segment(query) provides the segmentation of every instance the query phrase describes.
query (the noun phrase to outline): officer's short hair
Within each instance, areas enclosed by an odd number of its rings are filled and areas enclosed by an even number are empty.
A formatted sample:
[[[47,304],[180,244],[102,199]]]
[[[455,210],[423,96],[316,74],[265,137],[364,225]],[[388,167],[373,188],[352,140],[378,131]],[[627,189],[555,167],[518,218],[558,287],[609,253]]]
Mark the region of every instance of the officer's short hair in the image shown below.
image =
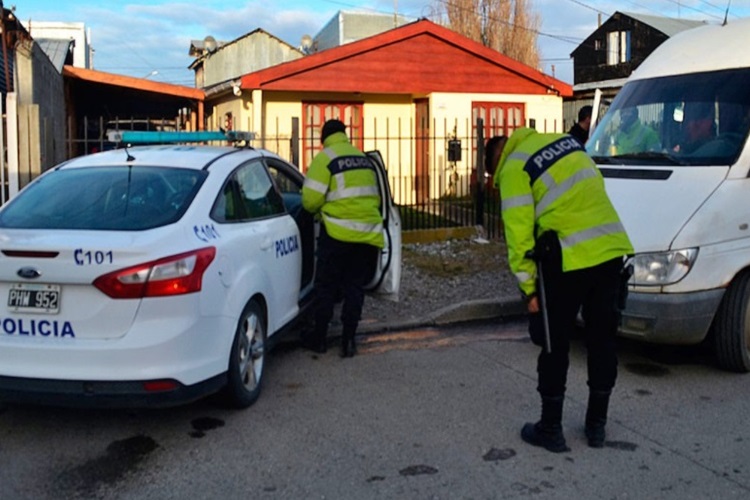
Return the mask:
[[[492,158],[497,149],[501,146],[501,143],[507,140],[507,136],[500,135],[498,136],[494,136],[488,140],[485,146],[485,156],[484,158],[485,172],[489,173],[493,173],[498,166],[492,164]]]
[[[322,128],[321,133],[321,142],[325,141],[325,139],[334,133],[341,132],[345,132],[346,127],[344,123],[337,119],[332,119],[325,122]]]
[[[580,122],[592,116],[592,106],[588,105],[582,107],[579,111],[578,116],[578,122]]]

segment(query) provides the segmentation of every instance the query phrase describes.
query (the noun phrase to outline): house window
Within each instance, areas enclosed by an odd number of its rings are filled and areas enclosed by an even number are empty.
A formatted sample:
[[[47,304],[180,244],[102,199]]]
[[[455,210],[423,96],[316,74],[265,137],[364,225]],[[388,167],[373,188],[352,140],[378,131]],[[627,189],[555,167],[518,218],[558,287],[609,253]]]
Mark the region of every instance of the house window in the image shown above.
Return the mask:
[[[303,147],[302,155],[303,171],[306,171],[313,158],[322,148],[320,136],[322,126],[328,119],[339,119],[347,125],[347,134],[353,145],[361,150],[363,149],[363,103],[308,102],[303,104],[303,124],[302,138]]]
[[[482,118],[484,123],[484,138],[486,140],[495,135],[504,135],[508,136],[517,128],[525,126],[525,105],[521,103],[474,102],[472,104],[472,119],[473,137],[477,137],[476,123],[478,118]]]
[[[614,31],[607,34],[607,65],[614,65],[630,61],[631,53],[631,42],[630,31]]]

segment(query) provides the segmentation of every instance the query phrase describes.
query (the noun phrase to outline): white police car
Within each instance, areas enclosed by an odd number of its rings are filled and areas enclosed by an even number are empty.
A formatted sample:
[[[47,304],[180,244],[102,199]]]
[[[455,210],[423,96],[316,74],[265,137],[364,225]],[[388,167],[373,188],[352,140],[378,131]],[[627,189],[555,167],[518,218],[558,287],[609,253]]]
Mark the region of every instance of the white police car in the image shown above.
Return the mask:
[[[0,401],[100,407],[167,406],[188,402],[220,390],[233,407],[248,407],[259,397],[264,372],[264,356],[271,342],[293,325],[313,294],[315,221],[301,207],[302,174],[295,167],[270,152],[246,148],[181,145],[160,145],[119,149],[73,159],[40,176],[0,210]],[[374,155],[383,188],[383,209],[388,221],[389,246],[384,250],[373,286],[397,291],[400,271],[400,219],[392,202],[379,155]]]

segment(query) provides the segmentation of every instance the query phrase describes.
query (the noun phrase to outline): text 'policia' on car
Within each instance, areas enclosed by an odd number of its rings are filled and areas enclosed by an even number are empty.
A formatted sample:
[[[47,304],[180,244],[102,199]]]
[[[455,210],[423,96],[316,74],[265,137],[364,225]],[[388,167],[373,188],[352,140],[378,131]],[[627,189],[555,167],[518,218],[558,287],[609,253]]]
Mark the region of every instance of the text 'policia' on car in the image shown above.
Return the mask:
[[[265,353],[284,331],[290,331],[313,298],[317,221],[300,206],[304,177],[296,167],[269,151],[248,147],[185,145],[188,141],[228,140],[225,135],[210,132],[155,134],[158,144],[107,151],[70,160],[43,173],[0,210],[0,295],[6,298],[0,306],[0,401],[71,406],[104,407],[173,406],[219,392],[232,407],[247,408],[258,398],[263,382]],[[397,294],[400,274],[400,219],[391,197],[381,156],[374,151],[370,155],[379,178],[387,244],[381,255],[369,290]],[[121,137],[122,142],[146,142],[149,134],[136,131],[137,137]]]

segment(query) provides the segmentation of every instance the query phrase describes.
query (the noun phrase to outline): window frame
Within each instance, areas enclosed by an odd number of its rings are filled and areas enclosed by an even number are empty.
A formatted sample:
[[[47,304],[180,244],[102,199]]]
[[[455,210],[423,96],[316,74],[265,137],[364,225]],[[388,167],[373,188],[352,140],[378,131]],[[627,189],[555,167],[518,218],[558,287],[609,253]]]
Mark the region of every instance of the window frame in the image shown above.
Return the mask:
[[[302,142],[302,171],[306,172],[314,156],[323,149],[320,139],[320,132],[325,121],[332,119],[341,120],[347,127],[346,133],[351,143],[360,150],[364,150],[364,138],[363,134],[364,124],[364,118],[363,114],[364,102],[309,101],[303,101]]]

